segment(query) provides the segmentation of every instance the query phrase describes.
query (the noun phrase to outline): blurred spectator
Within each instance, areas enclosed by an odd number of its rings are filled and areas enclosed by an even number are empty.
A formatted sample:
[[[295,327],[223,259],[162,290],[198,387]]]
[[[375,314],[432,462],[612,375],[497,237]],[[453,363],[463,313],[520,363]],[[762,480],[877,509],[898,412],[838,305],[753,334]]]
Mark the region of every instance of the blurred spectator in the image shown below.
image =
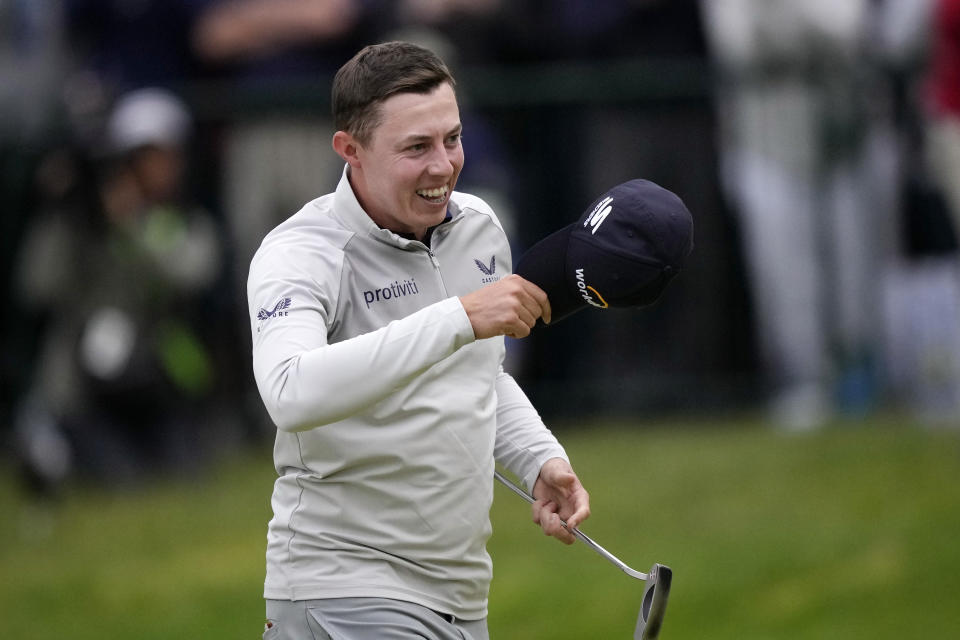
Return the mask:
[[[252,255],[267,231],[324,189],[323,184],[339,174],[339,160],[331,150],[332,126],[325,101],[320,109],[315,102],[297,103],[298,90],[322,85],[323,75],[332,75],[370,31],[368,7],[377,4],[358,0],[197,0],[203,6],[191,28],[191,42],[206,77],[219,80],[235,97],[227,117],[223,156],[223,208],[230,233],[234,276],[238,296],[245,296],[246,272]]]
[[[47,181],[64,185],[58,191],[81,190],[80,196],[53,198],[37,211],[19,257],[17,282],[21,298],[33,312],[49,318],[33,386],[21,403],[16,419],[17,442],[25,470],[39,488],[54,489],[74,473],[107,482],[134,480],[155,469],[193,469],[204,454],[204,437],[210,437],[209,404],[215,392],[217,369],[209,346],[217,330],[209,301],[221,268],[220,234],[211,215],[196,205],[185,188],[186,148],[191,131],[191,118],[184,104],[174,94],[158,89],[144,89],[123,96],[114,107],[107,123],[103,157],[95,156],[91,165],[75,158],[54,157],[45,168]],[[83,176],[72,174],[86,166],[94,167],[97,192],[93,199],[82,194]]]
[[[61,100],[70,119],[71,135],[82,144],[91,148],[96,145],[110,107],[121,95],[137,89],[149,87],[168,89],[193,101],[190,90],[201,71],[190,41],[191,27],[204,4],[204,0],[55,0],[64,4],[66,38],[71,59],[70,71],[63,85]],[[195,164],[192,188],[212,210],[219,210],[210,193],[200,190],[211,182],[199,169],[205,169],[214,163],[202,161],[210,126],[192,103],[196,118],[189,154],[201,160]]]
[[[196,0],[63,0],[67,9],[68,35],[79,68],[93,72],[109,97],[144,86],[175,88],[195,73],[195,59],[190,48],[189,28],[196,10]]]
[[[247,273],[251,258],[266,232],[318,194],[333,188],[342,164],[330,146],[334,129],[329,111],[329,96],[317,96],[317,87],[329,86],[324,77],[332,77],[338,67],[377,32],[377,9],[382,0],[193,0],[197,10],[188,36],[202,76],[209,86],[218,86],[217,96],[230,97],[201,107],[214,110],[218,129],[218,193],[228,237],[227,252],[229,298],[235,311],[229,314],[231,318],[245,319]],[[249,373],[250,334],[245,320],[221,329],[234,338],[234,364],[229,371],[244,419],[253,436],[272,433]]]
[[[34,177],[47,148],[57,143],[63,131],[61,103],[59,99],[68,65],[64,44],[62,0],[32,0],[28,2],[0,2],[0,199],[3,209],[0,219],[0,298],[6,301],[7,311],[0,320],[0,446],[8,433],[8,411],[22,390],[23,373],[29,370],[36,339],[35,327],[22,321],[23,308],[18,303],[10,282],[16,251],[35,200]]]
[[[932,42],[929,64],[926,139],[928,165],[935,181],[946,198],[950,210],[953,216],[955,233],[960,229],[960,0],[935,0],[932,27]]]
[[[885,278],[888,363],[892,389],[907,408],[926,425],[960,426],[960,255],[957,251],[960,227],[960,3],[955,0],[901,0],[910,10],[906,13],[926,29],[922,73],[912,74],[904,89],[910,148],[905,177],[903,221],[903,255],[888,271]]]
[[[0,79],[0,143],[36,141],[49,135],[58,116],[57,92],[61,86],[69,63],[64,44],[64,20],[61,0],[33,0],[29,2],[12,2],[0,3]]]
[[[837,409],[856,415],[871,409],[877,399],[881,299],[877,275],[892,253],[897,192],[896,142],[887,125],[889,100],[876,80],[867,48],[882,3],[867,0],[794,2],[785,0],[702,0],[702,10],[712,52],[721,75],[717,101],[723,188],[740,218],[762,353],[771,387],[771,416],[780,427],[802,430],[823,424]]]
[[[504,2],[497,33],[490,33],[489,45],[500,51],[503,61],[536,62],[555,60],[595,62],[599,60],[645,56],[657,57],[693,51],[701,47],[701,37],[697,15],[697,0],[607,0],[600,2],[589,0],[527,0],[523,2]]]

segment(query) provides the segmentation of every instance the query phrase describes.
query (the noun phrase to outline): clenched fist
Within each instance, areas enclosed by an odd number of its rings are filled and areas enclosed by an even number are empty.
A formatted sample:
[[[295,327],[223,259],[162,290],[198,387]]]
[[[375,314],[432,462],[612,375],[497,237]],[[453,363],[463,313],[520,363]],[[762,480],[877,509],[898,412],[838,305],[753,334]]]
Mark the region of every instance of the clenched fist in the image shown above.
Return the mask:
[[[522,338],[528,335],[538,319],[542,318],[545,323],[549,323],[551,316],[550,306],[546,293],[536,285],[517,275],[513,274],[459,298],[471,322],[476,338],[480,339],[503,335],[516,338]]]

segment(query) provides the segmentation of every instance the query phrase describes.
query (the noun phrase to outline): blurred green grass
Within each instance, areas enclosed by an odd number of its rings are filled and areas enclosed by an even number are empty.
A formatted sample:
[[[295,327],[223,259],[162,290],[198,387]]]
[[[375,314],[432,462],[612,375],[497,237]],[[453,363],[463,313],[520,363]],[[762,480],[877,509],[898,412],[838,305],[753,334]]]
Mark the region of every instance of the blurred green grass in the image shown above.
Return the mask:
[[[673,567],[674,581],[662,637],[668,639],[957,638],[960,629],[960,431],[924,429],[893,417],[795,435],[776,432],[749,418],[555,426],[591,496],[593,515],[582,529],[632,567],[645,571],[656,561]],[[3,637],[23,639],[85,638],[258,638],[263,624],[262,586],[265,533],[273,474],[269,449],[226,459],[204,476],[165,481],[133,490],[73,489],[55,509],[45,510],[25,502],[8,467],[0,470],[0,608],[3,612]],[[495,568],[489,623],[493,639],[631,638],[643,587],[582,544],[566,547],[541,535],[530,519],[527,504],[498,485],[493,513],[494,533],[489,545]]]

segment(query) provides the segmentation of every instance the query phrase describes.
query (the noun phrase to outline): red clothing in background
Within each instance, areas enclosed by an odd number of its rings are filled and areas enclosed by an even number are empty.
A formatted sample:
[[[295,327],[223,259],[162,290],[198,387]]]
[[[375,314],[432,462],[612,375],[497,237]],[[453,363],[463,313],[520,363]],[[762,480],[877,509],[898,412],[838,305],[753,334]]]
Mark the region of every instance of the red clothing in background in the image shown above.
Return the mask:
[[[960,0],[938,0],[933,17],[933,38],[930,64],[929,91],[930,105],[934,115],[952,115],[960,117]]]

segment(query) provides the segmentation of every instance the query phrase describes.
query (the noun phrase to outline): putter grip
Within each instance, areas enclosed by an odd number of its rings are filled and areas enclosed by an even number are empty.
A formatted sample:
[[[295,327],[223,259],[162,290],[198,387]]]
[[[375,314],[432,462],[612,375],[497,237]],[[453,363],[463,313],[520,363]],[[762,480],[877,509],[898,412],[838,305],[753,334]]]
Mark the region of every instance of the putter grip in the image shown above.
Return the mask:
[[[561,520],[561,525],[566,528],[577,538],[592,548],[610,562],[632,577],[642,580],[648,580],[648,574],[637,571],[631,568],[585,534],[575,528],[572,529],[568,527],[565,521]],[[497,471],[494,470],[494,477],[515,493],[531,504],[535,503],[535,499],[525,491]]]

